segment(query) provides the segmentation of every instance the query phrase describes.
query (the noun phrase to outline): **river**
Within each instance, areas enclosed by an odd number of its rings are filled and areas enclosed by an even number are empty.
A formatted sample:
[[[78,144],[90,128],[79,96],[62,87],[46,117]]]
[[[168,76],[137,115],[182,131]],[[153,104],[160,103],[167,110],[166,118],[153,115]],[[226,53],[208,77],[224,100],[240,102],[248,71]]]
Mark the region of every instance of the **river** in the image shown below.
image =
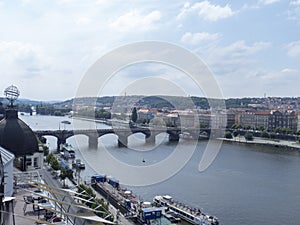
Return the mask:
[[[262,224],[267,225],[300,224],[300,153],[296,151],[288,151],[274,148],[233,143],[223,143],[220,151],[212,165],[202,173],[198,172],[198,165],[207,143],[205,140],[197,143],[196,149],[192,157],[182,169],[169,179],[159,183],[140,187],[134,186],[127,186],[144,201],[151,201],[154,196],[168,194],[180,201],[195,207],[202,208],[204,212],[211,214],[219,218],[220,224],[225,225],[253,225]],[[177,145],[168,143],[167,136],[162,134],[157,137],[157,145],[154,149],[148,144],[144,144],[143,134],[136,134],[129,137],[129,148],[117,148],[117,137],[111,134],[99,138],[99,146],[97,150],[88,149],[88,138],[82,135],[70,138],[66,141],[75,147],[77,156],[86,162],[87,169],[80,174],[83,179],[89,179],[90,174],[103,173],[104,169],[101,165],[95,166],[100,158],[104,148],[114,157],[121,161],[134,166],[139,170],[139,166],[150,165],[162,160],[174,151]],[[73,129],[73,122],[70,118],[43,116],[26,116],[19,116],[25,122],[34,130],[53,129]],[[106,125],[76,120],[76,128],[89,129],[94,127],[106,129]],[[56,148],[56,139],[52,137],[47,137],[49,147],[52,149]],[[181,141],[182,145],[188,148],[191,143],[187,141]],[[70,120],[72,124],[61,124],[62,120]],[[116,177],[122,182],[126,177]],[[154,179],[158,174],[152,173]],[[163,169],[168,170],[167,166]]]

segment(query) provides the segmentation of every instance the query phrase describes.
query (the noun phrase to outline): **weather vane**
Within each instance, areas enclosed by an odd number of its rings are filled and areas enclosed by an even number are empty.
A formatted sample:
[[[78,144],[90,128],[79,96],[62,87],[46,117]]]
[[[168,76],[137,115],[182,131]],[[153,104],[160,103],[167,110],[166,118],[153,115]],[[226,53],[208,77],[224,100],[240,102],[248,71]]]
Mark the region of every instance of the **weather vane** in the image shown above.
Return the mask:
[[[17,99],[20,94],[20,93],[17,87],[13,85],[12,85],[8,87],[7,87],[4,92],[4,93],[6,97],[10,102],[10,107],[13,107],[13,104],[16,99]]]

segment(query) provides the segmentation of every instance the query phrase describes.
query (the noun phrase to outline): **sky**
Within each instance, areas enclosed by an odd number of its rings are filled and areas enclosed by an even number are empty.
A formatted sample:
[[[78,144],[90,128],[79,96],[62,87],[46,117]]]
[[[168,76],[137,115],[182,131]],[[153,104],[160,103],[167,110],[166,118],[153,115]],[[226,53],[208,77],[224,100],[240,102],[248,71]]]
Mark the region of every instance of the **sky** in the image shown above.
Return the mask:
[[[17,86],[21,92],[20,97],[38,100],[66,100],[76,96],[84,78],[95,62],[115,49],[138,42],[153,41],[169,43],[183,48],[199,58],[208,68],[225,98],[238,97],[286,96],[291,97],[300,96],[299,86],[300,80],[300,0],[245,0],[220,1],[141,0],[137,1],[89,0],[0,0],[0,72],[1,76],[0,91],[11,85]],[[204,89],[195,83],[195,74],[187,74],[175,65],[170,65],[157,61],[155,62],[138,62],[123,67],[108,76],[105,82],[96,80],[94,86],[99,87],[98,96],[113,95],[154,94],[187,95],[205,96]],[[181,60],[182,55],[178,54],[176,59]]]

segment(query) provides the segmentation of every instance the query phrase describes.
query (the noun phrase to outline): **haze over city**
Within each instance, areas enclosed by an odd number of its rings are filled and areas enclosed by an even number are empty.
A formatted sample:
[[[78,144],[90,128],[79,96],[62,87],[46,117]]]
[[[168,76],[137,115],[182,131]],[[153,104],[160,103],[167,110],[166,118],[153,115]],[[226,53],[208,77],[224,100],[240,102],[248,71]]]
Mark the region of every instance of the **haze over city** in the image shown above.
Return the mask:
[[[64,100],[74,97],[81,80],[90,66],[103,55],[120,46],[139,41],[154,40],[167,42],[178,45],[189,50],[205,62],[212,72],[220,87],[225,98],[238,97],[288,96],[299,96],[298,88],[300,81],[299,71],[300,47],[300,0],[214,1],[132,1],[124,3],[120,1],[92,0],[85,1],[73,0],[63,0],[47,1],[27,0],[11,1],[1,0],[0,5],[0,24],[1,28],[0,47],[0,65],[1,79],[0,90],[4,90],[7,86],[14,84],[20,89],[22,98],[28,98],[38,100]],[[137,80],[150,77],[171,82],[170,89],[157,88],[153,94],[182,94],[172,88],[178,86],[188,95],[201,95],[202,93],[184,73],[172,67],[156,63],[146,63],[130,66],[116,73],[103,89],[102,95],[118,95]],[[149,82],[149,88],[126,94],[150,94],[151,86]]]

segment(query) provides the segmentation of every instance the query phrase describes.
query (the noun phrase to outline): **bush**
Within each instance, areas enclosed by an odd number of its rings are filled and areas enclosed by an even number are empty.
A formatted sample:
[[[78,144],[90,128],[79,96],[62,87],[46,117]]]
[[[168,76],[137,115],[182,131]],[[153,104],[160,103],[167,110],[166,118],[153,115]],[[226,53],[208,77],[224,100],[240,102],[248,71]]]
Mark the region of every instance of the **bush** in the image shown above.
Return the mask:
[[[246,137],[244,138],[248,141],[252,141],[253,139],[253,134],[250,132],[246,132],[244,137]]]
[[[233,131],[233,136],[236,137],[239,135],[239,132],[236,130]]]
[[[232,135],[230,131],[227,131],[225,134],[225,138],[228,139],[232,139]]]
[[[261,133],[261,137],[264,138],[270,138],[270,136],[268,132],[265,131]]]

